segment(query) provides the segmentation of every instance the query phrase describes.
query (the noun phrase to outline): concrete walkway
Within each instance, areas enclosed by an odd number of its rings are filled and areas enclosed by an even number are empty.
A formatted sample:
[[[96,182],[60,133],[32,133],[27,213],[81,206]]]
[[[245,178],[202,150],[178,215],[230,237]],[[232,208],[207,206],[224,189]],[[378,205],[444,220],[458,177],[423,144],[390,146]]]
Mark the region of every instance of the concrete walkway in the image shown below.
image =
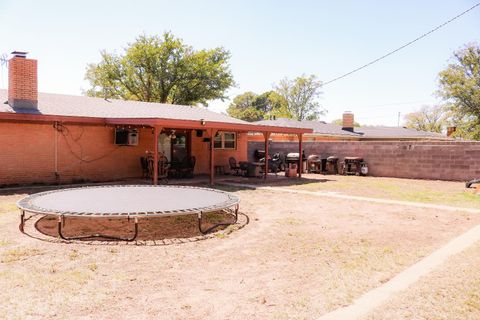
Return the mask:
[[[444,246],[405,270],[387,282],[356,299],[352,305],[338,309],[319,318],[318,320],[342,320],[346,319],[351,320],[357,319],[366,315],[390,299],[395,294],[406,289],[411,285],[418,281],[422,277],[428,274],[436,268],[440,266],[450,257],[464,250],[480,240],[480,225],[477,225],[465,233],[454,239]]]
[[[349,306],[335,310],[322,316],[317,320],[355,320],[365,316],[386,302],[396,294],[406,289],[417,281],[422,277],[428,274],[441,265],[450,257],[464,250],[480,240],[480,225],[478,225],[452,240],[445,245],[411,266],[380,286],[366,293],[357,299]],[[260,186],[248,184],[230,183],[224,183],[231,186],[280,192],[303,194],[307,194],[316,196],[359,201],[364,201],[376,203],[409,206],[424,208],[430,208],[449,211],[460,211],[474,213],[480,213],[480,209],[463,208],[414,202],[402,201],[354,196],[328,192],[318,192],[277,187]]]

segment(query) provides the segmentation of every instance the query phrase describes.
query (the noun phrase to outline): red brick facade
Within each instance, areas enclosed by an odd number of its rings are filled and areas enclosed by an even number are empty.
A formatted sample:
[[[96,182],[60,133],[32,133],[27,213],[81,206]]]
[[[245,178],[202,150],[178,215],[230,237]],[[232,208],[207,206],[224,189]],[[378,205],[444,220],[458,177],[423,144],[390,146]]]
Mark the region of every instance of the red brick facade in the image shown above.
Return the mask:
[[[139,146],[118,146],[114,144],[114,127],[109,126],[69,124],[62,126],[56,131],[52,123],[0,122],[0,145],[2,146],[0,154],[0,185],[67,183],[85,181],[112,181],[131,178],[139,178],[143,175],[139,159],[148,151],[152,151],[154,138],[151,128],[139,128]],[[195,174],[209,174],[209,143],[198,137],[192,131],[191,146],[192,155],[197,158],[195,170]],[[246,133],[239,133],[237,140],[237,150],[215,150],[215,165],[224,165],[228,171],[228,159],[231,155],[239,161],[246,160],[247,154],[247,146]]]

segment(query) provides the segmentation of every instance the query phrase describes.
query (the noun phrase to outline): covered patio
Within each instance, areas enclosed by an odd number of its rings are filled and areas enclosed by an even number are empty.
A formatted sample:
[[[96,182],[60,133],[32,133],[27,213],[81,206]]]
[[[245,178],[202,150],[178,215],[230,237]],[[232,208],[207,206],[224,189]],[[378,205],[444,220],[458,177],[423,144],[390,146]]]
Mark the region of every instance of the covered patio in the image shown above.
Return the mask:
[[[245,154],[242,158],[247,159],[246,150],[243,145],[247,143],[237,137],[241,134],[246,134],[250,132],[262,133],[264,140],[265,155],[269,155],[269,140],[272,133],[293,134],[298,137],[298,150],[300,157],[299,163],[302,163],[302,149],[303,133],[311,133],[311,129],[305,128],[293,128],[251,124],[246,122],[240,123],[230,123],[214,121],[209,121],[202,119],[195,121],[176,119],[105,119],[106,125],[119,126],[142,127],[147,127],[152,129],[153,139],[152,143],[153,163],[153,171],[151,179],[153,185],[157,185],[163,169],[159,167],[160,157],[164,154],[164,150],[160,150],[159,145],[159,137],[166,132],[179,132],[187,134],[187,140],[190,144],[188,154],[191,154],[191,148],[199,148],[193,144],[203,142],[207,145],[208,156],[206,157],[208,161],[208,166],[209,184],[214,186],[218,171],[223,172],[224,170],[216,170],[217,164],[225,164],[225,157],[229,157],[233,154],[239,154],[239,150]],[[218,134],[223,132],[234,133],[235,138],[234,153],[216,155],[218,149],[214,143],[219,143]],[[266,160],[262,166],[262,178],[266,180],[269,173],[269,164]],[[202,139],[193,141],[193,133]],[[303,171],[299,168],[297,176],[301,177]]]

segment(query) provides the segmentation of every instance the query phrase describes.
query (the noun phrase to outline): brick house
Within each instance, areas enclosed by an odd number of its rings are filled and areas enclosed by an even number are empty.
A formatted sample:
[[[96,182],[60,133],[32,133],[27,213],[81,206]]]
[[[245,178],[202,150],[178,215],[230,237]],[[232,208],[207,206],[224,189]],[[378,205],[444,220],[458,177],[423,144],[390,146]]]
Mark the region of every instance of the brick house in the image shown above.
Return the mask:
[[[78,181],[109,181],[142,177],[140,158],[150,151],[157,160],[160,152],[171,161],[180,160],[187,155],[196,157],[195,174],[209,174],[213,184],[215,166],[228,167],[228,159],[233,156],[238,162],[247,160],[247,133],[252,132],[260,133],[264,138],[266,148],[271,133],[293,134],[300,138],[300,145],[303,133],[310,133],[311,129],[254,124],[226,116],[200,107],[118,100],[44,93],[38,93],[37,72],[37,61],[26,57],[26,53],[13,51],[13,57],[9,61],[9,73],[8,90],[0,89],[0,185],[44,183],[66,183]],[[133,143],[116,144],[115,139],[119,137],[119,132],[127,132],[129,137],[134,136]],[[155,160],[153,182],[157,183],[158,164]]]

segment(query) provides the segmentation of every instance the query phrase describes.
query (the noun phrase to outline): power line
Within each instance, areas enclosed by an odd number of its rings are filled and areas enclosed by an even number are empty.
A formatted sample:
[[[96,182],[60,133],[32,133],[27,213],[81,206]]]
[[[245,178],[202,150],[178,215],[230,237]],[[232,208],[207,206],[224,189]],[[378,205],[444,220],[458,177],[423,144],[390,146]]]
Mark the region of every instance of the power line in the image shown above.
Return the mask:
[[[476,7],[480,6],[480,3],[478,3],[473,6],[459,14],[447,21],[439,25],[433,29],[425,33],[413,40],[408,42],[394,50],[387,53],[375,59],[370,62],[359,67],[349,72],[323,83],[323,87],[324,86],[339,80],[359,71],[379,61],[384,59],[389,56],[401,50],[422,39],[457,19],[476,8]]]

